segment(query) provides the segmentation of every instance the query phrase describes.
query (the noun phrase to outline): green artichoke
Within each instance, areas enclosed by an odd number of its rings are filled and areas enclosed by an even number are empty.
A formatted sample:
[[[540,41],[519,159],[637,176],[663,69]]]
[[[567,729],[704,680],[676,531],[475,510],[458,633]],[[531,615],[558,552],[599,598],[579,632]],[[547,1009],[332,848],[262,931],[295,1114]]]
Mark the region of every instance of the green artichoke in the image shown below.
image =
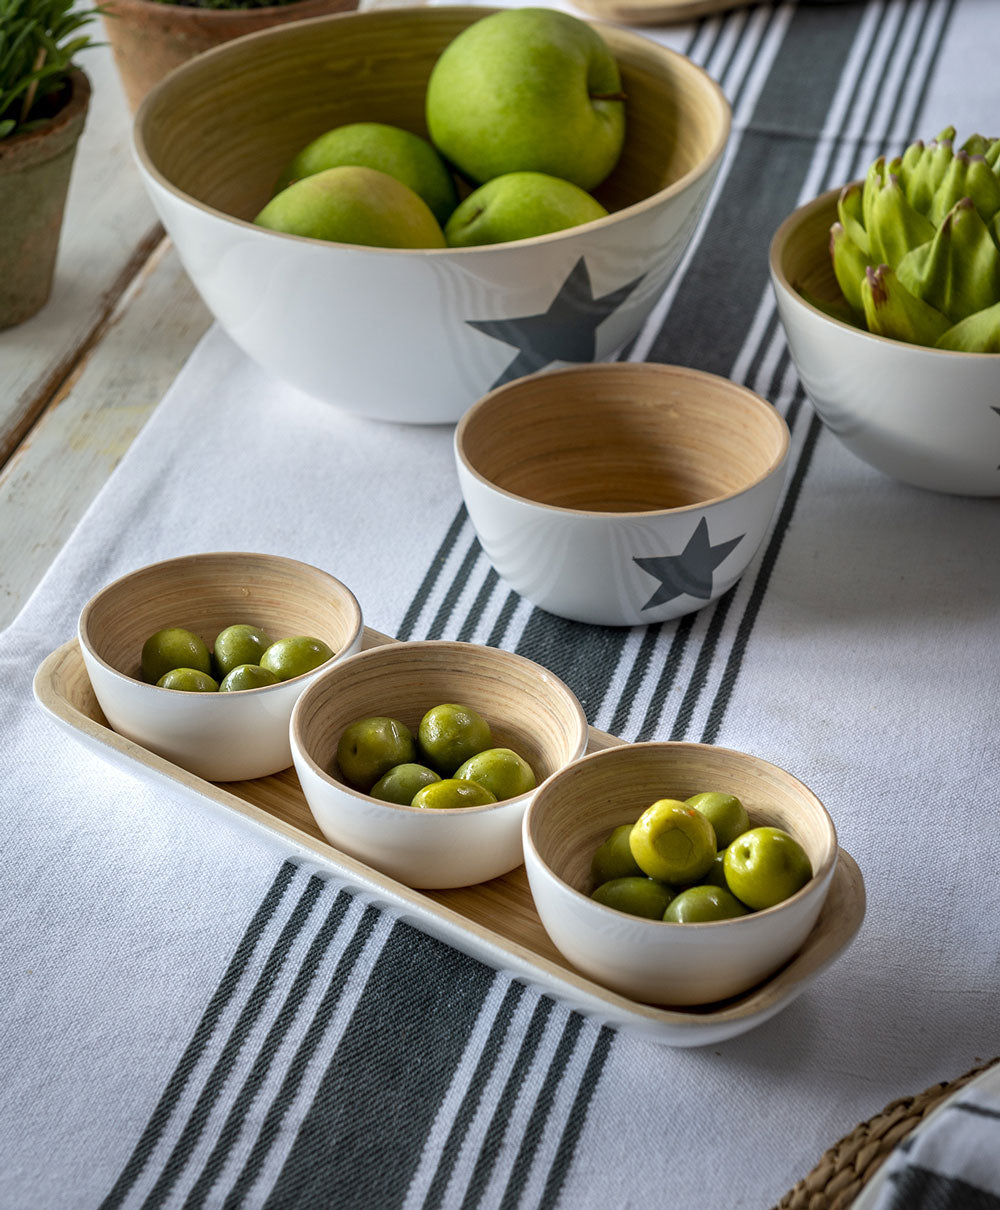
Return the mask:
[[[925,346],[970,352],[1000,353],[1000,140],[973,134],[959,149],[954,148],[955,130],[949,126],[932,143],[915,142],[897,159],[878,158],[870,167],[865,180],[845,186],[838,199],[838,221],[831,227],[830,250],[837,281],[857,323],[872,333]]]

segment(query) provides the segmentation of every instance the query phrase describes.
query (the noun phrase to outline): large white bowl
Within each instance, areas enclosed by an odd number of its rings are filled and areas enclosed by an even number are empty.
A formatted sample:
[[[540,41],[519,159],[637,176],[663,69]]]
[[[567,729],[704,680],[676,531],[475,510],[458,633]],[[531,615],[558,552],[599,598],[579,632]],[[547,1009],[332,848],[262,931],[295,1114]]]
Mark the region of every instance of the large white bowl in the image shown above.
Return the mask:
[[[790,438],[785,420],[766,400],[725,378],[687,368],[647,363],[615,363],[577,367],[527,377],[493,391],[471,408],[456,429],[455,448],[460,485],[473,526],[490,561],[508,583],[535,605],[572,620],[607,625],[656,623],[700,609],[726,592],[742,575],[768,530],[782,489]]]
[[[679,1006],[712,1003],[746,991],[776,971],[802,946],[816,922],[829,889],[838,855],[836,831],[829,815],[811,790],[788,772],[751,755],[709,745],[667,742],[626,745],[591,754],[561,772],[539,790],[523,821],[525,866],[539,918],[555,945],[572,964],[595,981],[634,999],[654,1004]],[[786,829],[802,844],[812,863],[813,877],[798,893],[774,907],[734,919],[698,924],[676,924],[634,917],[591,900],[590,863],[595,850],[618,824],[634,823],[645,808],[662,797],[684,799],[705,790],[736,794],[748,809],[752,826],[771,825]]]
[[[210,648],[216,635],[229,625],[248,624],[260,627],[273,639],[305,634],[327,642],[338,661],[360,649],[363,629],[361,609],[352,592],[333,576],[315,567],[279,556],[239,552],[220,552],[179,557],[139,569],[109,584],[90,600],[80,615],[78,634],[84,662],[98,701],[110,726],[117,732],[208,781],[225,782],[250,779],[275,773],[292,765],[288,726],[294,704],[303,690],[331,661],[311,672],[274,685],[239,692],[211,693],[175,691],[144,682],[140,674],[141,649],[146,638],[165,627],[179,626],[197,632]]]
[[[454,422],[473,401],[502,380],[556,363],[604,360],[636,334],[678,263],[710,190],[729,131],[730,109],[718,86],[691,61],[629,31],[601,27],[623,71],[628,128],[622,160],[597,195],[614,214],[576,229],[509,244],[470,249],[400,250],[341,245],[278,233],[252,225],[291,155],[323,131],[348,121],[382,121],[426,134],[422,109],[426,81],[440,51],[465,27],[490,9],[447,7],[347,13],[274,28],[233,41],[182,66],[149,93],[135,118],[135,149],[143,181],[192,281],[219,322],[247,353],[277,376],[317,397],[372,418],[423,423]]]
[[[851,453],[894,479],[926,489],[961,495],[1000,496],[1000,354],[978,354],[932,349],[870,334],[826,314],[799,292],[802,287],[814,299],[830,303],[841,299],[829,256],[829,230],[836,217],[837,190],[831,190],[792,213],[777,230],[770,249],[770,270],[779,313],[803,387],[825,425]]]
[[[522,864],[521,822],[533,792],[484,806],[449,809],[424,809],[385,802],[354,789],[342,780],[336,762],[337,741],[350,722],[373,715],[397,718],[415,734],[424,712],[441,703],[458,702],[474,709],[490,724],[495,746],[512,748],[529,762],[539,784],[585,751],[589,732],[581,705],[568,687],[548,670],[524,657],[495,648],[458,642],[424,641],[371,648],[330,669],[303,694],[293,712],[291,723],[292,753],[304,796],[320,829],[334,846],[414,888],[443,888],[471,885],[495,878]]]

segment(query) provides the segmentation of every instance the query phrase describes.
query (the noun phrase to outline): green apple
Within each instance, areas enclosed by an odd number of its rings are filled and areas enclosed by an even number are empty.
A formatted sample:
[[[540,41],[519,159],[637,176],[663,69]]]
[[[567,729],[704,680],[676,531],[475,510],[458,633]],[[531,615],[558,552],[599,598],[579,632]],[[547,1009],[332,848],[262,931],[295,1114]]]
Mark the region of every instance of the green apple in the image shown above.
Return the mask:
[[[352,787],[367,792],[386,774],[397,765],[416,763],[416,746],[412,733],[402,721],[386,716],[370,716],[354,720],[348,725],[340,736],[336,751],[336,765],[341,777]]]
[[[724,863],[726,881],[731,892],[743,903],[756,910],[762,910],[780,903],[801,889],[813,875],[810,860],[800,844],[789,833],[775,827],[759,827],[747,831],[726,849]]]
[[[301,179],[333,167],[349,165],[369,167],[385,173],[406,185],[425,201],[439,223],[444,224],[457,204],[457,194],[453,178],[438,153],[427,140],[399,127],[373,122],[360,122],[340,126],[323,134],[303,148],[289,163],[278,182],[276,192]]]
[[[607,210],[590,195],[571,182],[539,172],[511,172],[494,178],[478,188],[455,209],[445,227],[445,238],[450,248],[499,243],[542,235],[579,225],[607,215]]]
[[[647,808],[633,826],[629,839],[631,853],[642,871],[648,876],[674,885],[690,885],[700,881],[711,867],[717,850],[715,833],[711,823],[696,809],[676,800],[662,798]]]
[[[394,248],[441,248],[446,246],[440,226],[425,202],[407,186],[385,173],[363,166],[339,166],[322,171],[294,182],[270,200],[253,222],[259,225],[280,232],[343,243]]]
[[[619,68],[607,44],[591,26],[572,16],[549,8],[504,9],[472,23],[445,48],[432,70],[426,93],[426,117],[431,139],[442,155],[479,184],[510,171],[537,171],[565,179],[589,190],[606,178],[618,160],[624,140],[625,108]]]

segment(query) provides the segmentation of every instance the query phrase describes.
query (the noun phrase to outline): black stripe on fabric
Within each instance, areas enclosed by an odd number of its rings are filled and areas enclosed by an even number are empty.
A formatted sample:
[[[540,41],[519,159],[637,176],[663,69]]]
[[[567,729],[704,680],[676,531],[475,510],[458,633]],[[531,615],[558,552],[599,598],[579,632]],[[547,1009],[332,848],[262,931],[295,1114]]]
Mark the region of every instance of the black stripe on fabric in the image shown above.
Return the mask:
[[[340,891],[311,943],[285,999],[234,1102],[197,1180],[191,1189],[184,1203],[185,1210],[198,1210],[222,1172],[249,1112],[265,1081],[283,1041],[296,1019],[304,998],[312,985],[319,967],[340,927],[352,899],[346,891]]]
[[[268,1210],[304,1210],[309,1207],[360,1210],[401,1205],[410,1184],[427,1136],[496,974],[490,968],[403,923],[396,923],[372,970],[358,1005],[326,1070],[265,1205]]]
[[[440,639],[444,631],[445,627],[450,619],[458,599],[465,588],[472,570],[481,553],[481,547],[477,538],[473,537],[458,569],[451,583],[448,587],[427,633],[428,639]]]
[[[764,554],[746,609],[741,620],[701,736],[701,742],[713,743],[717,740],[727,708],[731,700],[750,638],[796,506],[822,430],[822,424],[814,413],[778,518]],[[915,136],[914,125],[922,108],[944,39],[944,32],[952,17],[956,0],[948,0],[938,35],[913,108],[914,113],[906,141],[911,142]],[[903,98],[902,94],[925,36],[933,5],[930,1],[924,8],[908,59],[907,68],[900,78],[900,90],[886,124],[891,127]],[[791,428],[805,397],[801,384],[796,390],[786,418]],[[786,346],[780,365],[787,364],[788,351]]]
[[[463,1099],[444,1145],[422,1206],[422,1210],[436,1210],[440,1206],[468,1128],[480,1104],[482,1095],[508,1033],[513,1014],[524,993],[524,985],[511,981],[494,1020]]]
[[[418,618],[440,575],[444,565],[457,541],[467,516],[464,503],[459,508],[437,552],[405,614],[396,637],[403,642],[411,637]]]
[[[645,741],[653,738],[668,695],[675,683],[697,615],[693,613],[684,616],[678,620],[667,656],[636,737],[639,741]]]
[[[278,907],[298,867],[293,861],[286,860],[281,865],[267,893],[254,914],[174,1071],[171,1076],[132,1154],[111,1190],[98,1210],[109,1210],[120,1205],[144,1169],[174,1111],[191,1074],[210,1040],[226,1007],[232,998],[263,933]]]
[[[499,581],[499,576],[495,569],[490,565],[475,599],[466,616],[458,632],[458,641],[468,641],[473,635],[481,617]]]
[[[582,1016],[574,1011],[570,1016],[564,1028],[523,1135],[519,1150],[498,1210],[517,1210],[535,1155],[540,1144],[556,1093],[561,1082],[578,1039],[583,1022]]]
[[[151,1190],[142,1204],[143,1210],[154,1210],[162,1205],[186,1167],[192,1153],[201,1137],[213,1108],[230,1076],[245,1042],[264,1009],[295,941],[304,927],[325,884],[318,876],[312,875],[280,932],[246,1001],[199,1095],[184,1127]]]
[[[610,1050],[614,1032],[609,1026],[602,1026],[599,1032],[576,1094],[539,1202],[538,1210],[553,1210],[561,1194],[564,1183],[572,1162],[578,1140],[587,1116],[588,1109],[601,1077]]]
[[[956,1177],[947,1177],[928,1169],[909,1165],[887,1177],[892,1189],[884,1210],[1000,1210],[1000,1197]]]
[[[593,719],[599,710],[629,634],[627,629],[595,626],[559,618],[540,609],[533,609],[516,646],[516,652],[538,662],[565,681],[578,697],[588,719]]]
[[[540,1043],[553,1006],[552,1000],[547,996],[541,996],[536,1004],[517,1055],[492,1116],[461,1205],[461,1210],[473,1210],[479,1203],[489,1183],[519,1095]]]
[[[744,312],[745,300],[758,300],[767,286],[768,272],[766,249],[779,222],[794,209],[811,159],[817,131],[822,129],[861,24],[862,10],[854,5],[833,9],[797,7],[787,26],[779,53],[775,57],[708,223],[697,254],[677,292],[666,320],[652,345],[647,359],[689,365],[727,377],[746,339],[748,317]],[[712,323],[706,326],[706,304],[711,310]],[[767,165],[766,177],[762,179],[761,164]]]
[[[286,1114],[298,1094],[303,1078],[328,1027],[347,983],[380,915],[379,910],[370,904],[365,909],[354,933],[339,960],[329,985],[287,1070],[278,1093],[268,1110],[251,1152],[223,1204],[225,1210],[236,1210],[256,1181],[279,1133]]]
[[[613,734],[617,734],[626,726],[635,697],[644,680],[659,639],[663,631],[664,623],[649,625],[643,635],[638,652],[632,663],[623,691],[615,707],[615,711],[608,728]]]
[[[518,605],[520,599],[515,592],[509,590],[503,605],[487,639],[487,646],[501,646],[512,617]]]

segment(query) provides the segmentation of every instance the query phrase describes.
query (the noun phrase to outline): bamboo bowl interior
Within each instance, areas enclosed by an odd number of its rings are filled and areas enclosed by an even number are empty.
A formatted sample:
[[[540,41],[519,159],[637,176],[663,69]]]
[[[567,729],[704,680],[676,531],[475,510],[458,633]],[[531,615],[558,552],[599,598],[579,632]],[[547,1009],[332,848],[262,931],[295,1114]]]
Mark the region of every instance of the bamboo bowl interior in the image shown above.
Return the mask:
[[[397,718],[416,735],[422,715],[437,704],[457,702],[475,709],[491,726],[494,746],[512,748],[532,766],[538,784],[586,750],[587,722],[574,695],[558,678],[527,659],[501,650],[456,642],[430,641],[386,645],[366,651],[337,665],[307,689],[300,700],[292,723],[298,747],[326,777],[349,789],[341,780],[334,756],[340,736],[349,723],[366,716],[381,715]],[[490,810],[489,806],[459,809],[465,811]],[[420,809],[383,804],[401,810]]]
[[[211,648],[217,634],[229,624],[251,624],[264,630],[272,640],[302,634],[324,640],[337,654],[360,634],[362,619],[358,602],[346,587],[325,571],[294,560],[263,554],[222,552],[182,557],[152,565],[126,575],[103,589],[85,608],[80,619],[80,638],[101,661],[124,675],[140,681],[140,657],[144,641],[159,629],[177,625],[196,632]]]
[[[829,249],[831,225],[837,220],[837,199],[841,190],[835,189],[820,196],[791,214],[780,226],[773,239],[770,257],[772,270],[779,281],[790,291],[826,303],[844,305],[845,301],[835,276]]]
[[[685,799],[704,790],[736,794],[746,806],[752,826],[773,825],[788,831],[804,848],[812,863],[814,879],[823,877],[836,861],[837,839],[833,822],[817,797],[790,773],[751,755],[712,746],[688,743],[650,743],[617,747],[592,755],[564,770],[537,794],[526,821],[528,835],[543,863],[563,882],[586,896],[592,891],[590,868],[594,852],[616,826],[635,822],[648,805],[662,798]]]
[[[788,429],[779,414],[759,396],[721,377],[689,369],[643,363],[617,363],[585,366],[521,379],[492,392],[472,408],[459,424],[456,436],[458,455],[475,474],[499,490],[542,505],[589,512],[620,513],[658,511],[703,504],[741,492],[768,477],[780,464],[788,448]]]
[[[276,180],[291,157],[321,133],[347,122],[370,121],[399,125],[425,137],[424,93],[431,70],[443,48],[465,27],[493,10],[486,8],[443,7],[338,14],[274,28],[233,41],[184,65],[149,93],[135,120],[136,149],[148,168],[182,194],[232,217],[250,221],[270,198]],[[633,205],[707,168],[720,154],[729,130],[729,109],[717,86],[687,58],[627,31],[603,25],[600,30],[619,62],[627,98],[627,135],[621,162],[596,195],[610,211]]]

